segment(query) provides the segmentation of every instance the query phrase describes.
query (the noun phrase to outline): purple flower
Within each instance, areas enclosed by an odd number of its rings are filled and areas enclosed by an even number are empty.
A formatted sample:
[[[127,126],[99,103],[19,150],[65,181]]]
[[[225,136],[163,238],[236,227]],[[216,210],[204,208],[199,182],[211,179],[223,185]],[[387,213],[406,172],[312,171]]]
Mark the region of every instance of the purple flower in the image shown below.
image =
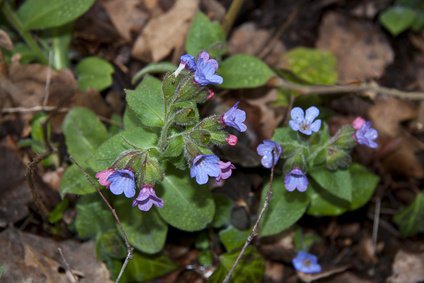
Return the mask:
[[[353,137],[358,144],[361,144],[367,146],[371,148],[377,148],[378,144],[374,141],[378,138],[378,134],[377,130],[371,127],[371,123],[372,122],[368,121],[364,123],[359,128],[359,125],[353,125],[357,127],[357,128],[353,136]]]
[[[97,175],[95,175],[98,180],[98,181],[100,184],[100,185],[108,187],[110,184],[111,183],[107,180],[110,175],[116,171],[112,169],[107,169],[102,171],[101,171],[95,174]]]
[[[116,195],[120,195],[120,194],[124,193],[127,198],[132,198],[135,194],[135,184],[134,175],[132,171],[125,169],[121,169],[123,170],[117,170],[112,173],[106,180],[110,183],[109,187],[111,192]]]
[[[299,251],[296,256],[292,261],[293,264],[296,270],[300,272],[309,274],[322,272],[321,271],[321,267],[318,263],[317,257],[314,255],[303,251]]]
[[[319,109],[313,106],[307,109],[305,114],[302,108],[296,107],[291,110],[291,116],[292,120],[288,121],[290,126],[294,131],[299,131],[306,135],[310,135],[314,132],[320,131],[321,124],[321,120],[313,121],[320,114]]]
[[[222,180],[228,179],[231,175],[232,174],[232,170],[237,168],[230,162],[227,162],[219,161],[218,164],[221,171],[219,176],[216,178],[216,182],[220,184]]]
[[[246,125],[242,123],[246,120],[246,115],[245,111],[238,109],[239,101],[237,101],[229,110],[222,115],[221,119],[223,124],[227,126],[232,127],[241,132],[245,132],[247,129]]]
[[[196,178],[196,182],[201,185],[206,184],[208,180],[208,176],[216,178],[221,175],[221,169],[219,165],[219,158],[215,155],[205,155],[201,154],[194,158],[192,166],[190,170],[190,174],[191,178]]]
[[[196,65],[195,58],[191,55],[187,54],[185,54],[180,57],[180,62],[179,66],[175,72],[174,71],[174,76],[177,77],[184,68],[193,72],[196,70]]]
[[[163,200],[156,196],[153,186],[145,184],[146,185],[143,185],[137,197],[133,202],[132,206],[138,206],[138,208],[142,211],[149,211],[154,204],[157,207],[162,208],[164,204]]]
[[[215,74],[218,68],[218,62],[214,59],[210,59],[207,52],[204,51],[199,54],[197,61],[194,77],[194,81],[203,86],[210,84],[222,84],[223,80],[221,76]]]
[[[291,192],[295,190],[296,189],[301,192],[305,192],[308,186],[308,180],[304,173],[299,168],[295,168],[292,170],[285,176],[284,183],[286,190]]]
[[[271,140],[264,140],[257,148],[257,153],[262,157],[261,161],[262,165],[266,168],[270,168],[274,165],[276,165],[282,152],[282,147],[277,143]],[[274,160],[274,164],[272,164],[273,159]]]

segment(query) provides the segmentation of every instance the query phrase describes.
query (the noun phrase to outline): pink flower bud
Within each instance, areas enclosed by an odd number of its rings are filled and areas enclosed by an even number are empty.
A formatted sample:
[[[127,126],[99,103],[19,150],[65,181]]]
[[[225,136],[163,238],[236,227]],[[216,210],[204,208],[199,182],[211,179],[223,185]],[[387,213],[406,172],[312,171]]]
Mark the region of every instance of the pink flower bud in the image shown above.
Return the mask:
[[[356,130],[360,129],[366,122],[364,119],[358,116],[352,123],[352,127]]]
[[[235,146],[238,142],[238,140],[237,136],[231,134],[227,136],[226,139],[227,143],[231,146]]]
[[[207,99],[208,101],[212,99],[215,95],[214,91],[210,89],[208,89],[209,95],[208,94]]]

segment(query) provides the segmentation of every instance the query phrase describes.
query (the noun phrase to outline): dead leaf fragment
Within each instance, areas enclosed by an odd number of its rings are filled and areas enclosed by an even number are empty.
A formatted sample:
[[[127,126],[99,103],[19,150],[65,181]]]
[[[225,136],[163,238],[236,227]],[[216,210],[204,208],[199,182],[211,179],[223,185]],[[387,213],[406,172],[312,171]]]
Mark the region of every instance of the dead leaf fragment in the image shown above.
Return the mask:
[[[352,19],[337,13],[329,12],[324,17],[320,26],[319,37],[316,46],[321,49],[329,50],[336,56],[338,64],[338,70],[339,80],[343,81],[354,80],[366,80],[376,78],[380,78],[384,72],[386,66],[393,62],[394,58],[394,53],[383,33],[371,22]]]
[[[13,43],[9,36],[4,30],[0,29],[0,47],[4,48],[8,50],[12,50],[13,48]]]
[[[131,39],[131,32],[140,32],[143,27],[147,21],[149,17],[148,13],[140,9],[143,0],[128,0],[124,1],[118,0],[113,0],[111,1],[105,1],[102,3],[112,22],[115,27],[119,33],[125,40],[130,41]]]
[[[414,254],[408,253],[402,250],[401,250],[396,254],[392,268],[393,272],[391,276],[387,280],[388,283],[409,283],[424,282],[424,254]]]
[[[137,39],[132,50],[132,55],[138,59],[149,62],[157,62],[166,57],[174,49],[182,45],[184,41],[190,22],[198,8],[199,2],[198,0],[178,0],[174,5],[171,10],[160,16],[149,21],[142,33]]]

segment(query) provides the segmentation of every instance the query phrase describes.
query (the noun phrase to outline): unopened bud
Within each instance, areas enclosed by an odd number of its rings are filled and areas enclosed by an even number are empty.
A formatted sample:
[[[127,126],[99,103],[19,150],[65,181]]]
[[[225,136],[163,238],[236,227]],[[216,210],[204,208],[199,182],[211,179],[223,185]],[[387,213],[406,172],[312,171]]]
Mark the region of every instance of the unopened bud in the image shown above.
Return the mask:
[[[214,91],[210,89],[208,89],[209,95],[208,94],[207,99],[208,101],[212,99],[215,95]]]
[[[227,136],[226,139],[227,143],[231,146],[235,146],[238,142],[238,140],[237,136],[231,134]]]

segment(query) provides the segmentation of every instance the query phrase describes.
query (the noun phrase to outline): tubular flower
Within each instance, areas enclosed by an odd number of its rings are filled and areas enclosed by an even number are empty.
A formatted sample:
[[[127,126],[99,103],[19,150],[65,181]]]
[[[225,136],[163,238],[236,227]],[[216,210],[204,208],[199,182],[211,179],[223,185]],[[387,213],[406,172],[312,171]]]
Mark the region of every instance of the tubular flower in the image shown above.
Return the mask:
[[[193,161],[191,166],[190,173],[191,178],[196,178],[196,182],[201,185],[206,184],[209,176],[216,178],[221,175],[221,169],[219,165],[219,158],[215,155],[206,155],[202,154],[195,157]]]
[[[296,189],[301,192],[305,192],[308,186],[308,180],[305,174],[298,168],[295,168],[292,170],[285,176],[284,183],[286,190],[291,192],[295,190]]]
[[[290,127],[295,131],[299,131],[306,135],[310,135],[314,132],[320,131],[321,124],[321,120],[315,120],[318,116],[320,112],[315,106],[307,108],[306,113],[300,107],[296,107],[291,110],[291,120],[289,122]]]
[[[216,182],[219,183],[223,182],[221,181],[227,179],[231,176],[233,170],[237,168],[230,162],[226,162],[220,161],[218,163],[221,171],[219,176],[216,178]]]
[[[222,84],[223,80],[221,76],[215,74],[218,68],[218,62],[214,59],[210,59],[207,52],[204,51],[199,54],[197,61],[194,76],[194,81],[199,84],[203,86],[210,84]]]
[[[310,274],[317,273],[321,272],[321,267],[318,263],[317,257],[314,255],[303,251],[299,251],[296,256],[292,261],[293,264],[296,270],[303,273]]]
[[[221,119],[222,123],[226,125],[227,126],[232,127],[241,132],[245,132],[247,129],[246,125],[243,123],[246,119],[246,114],[244,110],[238,109],[239,101],[237,101],[229,110],[222,115]]]
[[[281,146],[277,143],[271,140],[265,140],[257,147],[257,151],[258,155],[262,156],[261,162],[264,167],[266,168],[270,168],[274,165],[276,165],[282,152],[283,151]],[[271,163],[274,161],[274,164]]]
[[[153,186],[149,185],[145,184],[147,185],[143,185],[137,197],[133,202],[132,206],[137,206],[139,210],[144,211],[149,211],[154,204],[157,207],[162,208],[164,204],[163,200],[157,196],[153,188]]]
[[[195,59],[192,55],[186,54],[185,54],[180,57],[180,63],[176,71],[173,73],[176,78],[180,73],[182,70],[186,69],[193,72],[196,70],[196,64]]]
[[[117,170],[110,174],[107,180],[110,183],[109,188],[112,193],[116,195],[119,195],[123,193],[128,198],[132,198],[135,194],[135,184],[134,175],[132,171],[125,169],[121,169],[123,170]]]
[[[358,117],[353,121],[352,125],[355,130],[356,130],[353,136],[353,137],[358,144],[361,144],[367,146],[371,148],[378,148],[378,144],[374,141],[378,138],[378,134],[377,130],[371,127],[371,123],[370,121],[366,121],[363,119],[359,117]]]

